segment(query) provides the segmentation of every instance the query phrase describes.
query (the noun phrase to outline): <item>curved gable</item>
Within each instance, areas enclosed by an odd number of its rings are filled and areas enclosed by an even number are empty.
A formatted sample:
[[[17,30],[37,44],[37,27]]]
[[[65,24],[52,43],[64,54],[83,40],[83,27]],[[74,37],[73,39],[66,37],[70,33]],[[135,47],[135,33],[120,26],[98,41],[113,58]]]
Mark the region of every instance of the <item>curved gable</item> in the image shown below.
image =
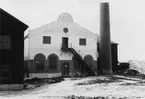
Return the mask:
[[[58,20],[46,25],[40,27],[32,30],[30,32],[31,36],[41,35],[43,32],[44,36],[45,34],[48,35],[56,35],[65,36],[78,37],[93,38],[96,40],[97,40],[97,35],[88,30],[83,27],[79,25],[74,22],[73,23],[73,19],[71,15],[67,13],[63,13],[59,16]],[[67,28],[68,30],[68,32],[66,33],[63,32],[64,28]]]

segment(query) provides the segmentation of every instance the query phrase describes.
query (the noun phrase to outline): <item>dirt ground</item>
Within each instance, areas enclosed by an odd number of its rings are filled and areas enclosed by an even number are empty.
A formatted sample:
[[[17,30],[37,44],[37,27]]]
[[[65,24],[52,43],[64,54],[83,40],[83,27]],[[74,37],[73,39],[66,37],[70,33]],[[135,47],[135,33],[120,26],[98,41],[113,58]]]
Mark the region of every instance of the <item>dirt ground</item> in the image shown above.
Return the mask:
[[[1,91],[0,94],[0,99],[145,99],[145,79],[140,78],[136,77],[130,77],[115,75],[111,75],[113,76],[104,76],[86,77],[82,77],[65,78],[65,80],[57,83],[47,84],[43,84],[40,86],[36,88],[20,90],[18,91]]]

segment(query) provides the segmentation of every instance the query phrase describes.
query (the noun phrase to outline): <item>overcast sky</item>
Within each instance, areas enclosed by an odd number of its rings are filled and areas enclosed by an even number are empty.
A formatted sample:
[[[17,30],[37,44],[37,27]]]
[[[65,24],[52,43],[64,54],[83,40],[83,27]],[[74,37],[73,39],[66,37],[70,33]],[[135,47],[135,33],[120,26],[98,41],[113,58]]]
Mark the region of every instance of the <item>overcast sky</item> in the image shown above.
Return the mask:
[[[100,2],[108,1],[110,5],[110,9],[111,37],[112,40],[119,43],[118,48],[118,55],[119,61],[138,60],[145,60],[145,0],[0,0],[0,7],[17,18],[25,23],[29,26],[29,29],[33,29],[57,20],[59,15],[64,12],[70,13],[76,23],[93,32],[99,34],[99,18]]]

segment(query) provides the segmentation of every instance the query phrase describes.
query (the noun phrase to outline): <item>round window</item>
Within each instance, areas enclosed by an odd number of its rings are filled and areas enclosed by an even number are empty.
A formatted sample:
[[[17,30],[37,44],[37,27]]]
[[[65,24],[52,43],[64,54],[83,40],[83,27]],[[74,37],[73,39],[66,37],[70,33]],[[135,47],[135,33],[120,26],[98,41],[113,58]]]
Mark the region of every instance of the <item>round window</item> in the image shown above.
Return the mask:
[[[66,33],[68,32],[68,28],[64,28],[63,30],[65,34]]]

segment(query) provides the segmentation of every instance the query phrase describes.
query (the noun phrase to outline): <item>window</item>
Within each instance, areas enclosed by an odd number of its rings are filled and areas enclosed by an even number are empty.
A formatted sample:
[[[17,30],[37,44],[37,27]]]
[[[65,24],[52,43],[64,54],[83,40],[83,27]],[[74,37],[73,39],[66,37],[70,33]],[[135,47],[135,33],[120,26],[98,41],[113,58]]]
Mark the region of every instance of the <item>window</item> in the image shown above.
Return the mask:
[[[68,32],[68,28],[64,28],[63,30],[65,34],[66,33]]]
[[[43,44],[51,44],[51,37],[49,36],[43,36]]]
[[[84,60],[89,67],[92,68],[93,64],[93,57],[90,55],[86,55],[84,58]]]
[[[42,53],[37,53],[39,54],[36,54],[34,58],[37,72],[42,71],[44,71],[44,67],[46,58],[45,57]]]
[[[11,36],[7,35],[0,35],[0,49],[8,50],[11,49]]]
[[[55,54],[51,54],[48,59],[49,59],[49,68],[52,69],[57,69],[58,56]]]
[[[68,48],[68,38],[64,37],[62,37],[62,48]]]
[[[80,38],[79,41],[79,45],[86,45],[86,39],[84,38]]]
[[[0,79],[10,79],[11,77],[10,65],[5,65],[1,64],[0,67]]]

